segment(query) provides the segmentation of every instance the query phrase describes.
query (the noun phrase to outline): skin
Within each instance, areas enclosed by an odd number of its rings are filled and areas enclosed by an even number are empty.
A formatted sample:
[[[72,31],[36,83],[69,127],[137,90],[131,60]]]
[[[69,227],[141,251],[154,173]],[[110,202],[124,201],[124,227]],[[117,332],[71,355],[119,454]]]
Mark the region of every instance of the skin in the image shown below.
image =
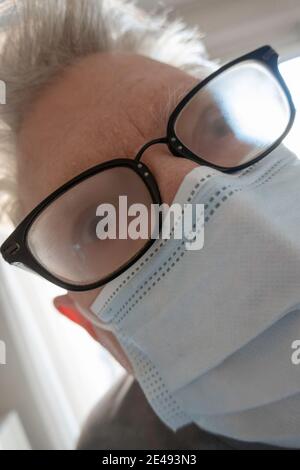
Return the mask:
[[[168,116],[182,96],[197,84],[199,80],[174,67],[137,55],[121,53],[104,53],[88,56],[66,69],[41,91],[26,113],[18,135],[18,170],[19,196],[24,216],[53,191],[67,181],[88,168],[105,161],[120,157],[133,158],[142,145],[150,140],[165,136]],[[94,321],[90,306],[101,290],[97,289],[92,291],[77,293],[71,292],[54,300],[55,307],[63,314],[82,326],[97,340],[131,373],[131,366],[121,347],[112,333]],[[170,205],[185,175],[197,165],[189,160],[174,158],[165,145],[156,145],[147,150],[143,159],[154,175],[160,188],[163,201]]]

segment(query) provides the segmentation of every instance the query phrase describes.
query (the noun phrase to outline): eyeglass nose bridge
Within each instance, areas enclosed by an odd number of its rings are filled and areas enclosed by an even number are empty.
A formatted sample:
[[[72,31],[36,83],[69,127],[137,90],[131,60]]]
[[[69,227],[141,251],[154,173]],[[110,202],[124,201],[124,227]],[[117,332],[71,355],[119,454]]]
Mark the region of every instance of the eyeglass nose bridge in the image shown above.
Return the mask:
[[[145,152],[150,146],[158,144],[168,144],[168,137],[166,136],[167,137],[163,137],[155,139],[152,140],[143,145],[136,155],[134,160],[137,162],[139,162]]]

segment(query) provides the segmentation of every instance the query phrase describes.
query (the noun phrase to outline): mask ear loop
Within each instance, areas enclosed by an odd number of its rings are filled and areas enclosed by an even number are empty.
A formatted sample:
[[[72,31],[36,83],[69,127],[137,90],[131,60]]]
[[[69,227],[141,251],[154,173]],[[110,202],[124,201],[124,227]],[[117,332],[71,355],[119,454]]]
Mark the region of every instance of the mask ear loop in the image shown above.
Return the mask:
[[[79,304],[77,300],[74,300],[75,307],[78,311],[81,316],[89,322],[90,322],[92,326],[96,327],[109,332],[112,332],[112,328],[110,324],[107,324],[100,319],[99,318],[93,311],[91,308],[94,302],[95,302],[95,298],[90,305],[88,307],[84,308]],[[96,300],[101,293],[101,292],[97,294],[96,298]]]
[[[135,158],[133,159],[137,162],[139,162],[141,159],[144,153],[150,146],[158,144],[166,144],[168,143],[168,139],[167,137],[163,137],[161,138],[155,139],[145,144],[138,152]]]

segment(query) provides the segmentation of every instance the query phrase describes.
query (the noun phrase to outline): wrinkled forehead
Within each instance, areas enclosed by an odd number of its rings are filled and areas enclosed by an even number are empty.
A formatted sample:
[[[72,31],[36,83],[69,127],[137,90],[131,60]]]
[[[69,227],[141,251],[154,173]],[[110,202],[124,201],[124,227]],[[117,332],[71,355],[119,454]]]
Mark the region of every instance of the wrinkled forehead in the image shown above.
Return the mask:
[[[148,140],[165,135],[167,121],[169,113],[183,95],[196,84],[198,80],[171,66],[138,55],[119,53],[103,53],[84,58],[64,71],[45,87],[27,112],[18,137],[18,161],[19,197],[25,213],[29,211],[53,190],[77,174],[89,167],[110,159],[124,157],[133,158],[137,150]]]

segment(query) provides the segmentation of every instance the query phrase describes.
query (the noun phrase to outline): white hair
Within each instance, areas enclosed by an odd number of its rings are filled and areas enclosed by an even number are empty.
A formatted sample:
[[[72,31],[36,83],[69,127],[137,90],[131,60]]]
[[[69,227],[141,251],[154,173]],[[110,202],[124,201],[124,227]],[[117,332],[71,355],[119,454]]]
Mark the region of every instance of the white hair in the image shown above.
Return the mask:
[[[93,53],[115,50],[133,52],[173,65],[196,77],[202,77],[204,70],[213,65],[208,61],[200,30],[187,28],[180,19],[170,19],[170,12],[148,14],[141,10],[131,0],[14,0],[6,0],[3,4],[9,4],[10,12],[5,18],[4,28],[0,16],[0,24],[4,30],[1,34],[0,78],[6,85],[6,104],[0,104],[0,134],[1,154],[0,191],[2,212],[9,213],[11,218],[15,219],[18,205],[17,200],[15,169],[15,144],[17,135],[26,111],[41,89],[48,83],[64,68],[78,59]]]

